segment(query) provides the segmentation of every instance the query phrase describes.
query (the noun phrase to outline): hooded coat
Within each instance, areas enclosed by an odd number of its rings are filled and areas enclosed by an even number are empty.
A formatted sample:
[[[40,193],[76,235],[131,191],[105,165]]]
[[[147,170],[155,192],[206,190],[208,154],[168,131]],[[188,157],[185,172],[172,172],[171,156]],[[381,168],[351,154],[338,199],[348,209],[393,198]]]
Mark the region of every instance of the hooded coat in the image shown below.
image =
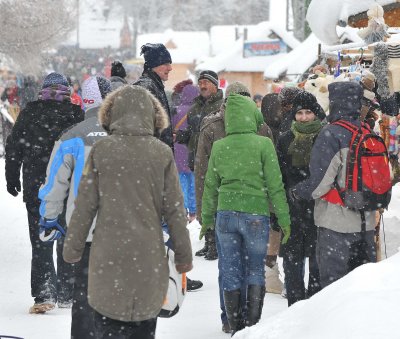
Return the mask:
[[[352,136],[352,132],[340,126],[328,124],[320,131],[312,149],[309,169],[311,174],[308,179],[301,182],[295,186],[297,194],[304,199],[309,200],[315,199],[314,218],[315,224],[319,227],[323,227],[336,232],[345,233],[350,233],[361,232],[361,216],[360,212],[354,211],[342,206],[328,202],[321,198],[333,188],[336,181],[340,188],[345,188],[346,169],[347,157]],[[361,100],[363,96],[363,89],[358,83],[348,82],[336,82],[328,86],[330,103],[329,108],[330,113],[327,117],[328,122],[331,123],[342,119],[360,127],[360,119]],[[375,225],[375,212],[369,212],[365,211],[366,231],[374,230]]]
[[[195,160],[195,175],[197,215],[200,223],[202,222],[201,215],[201,207],[204,188],[204,182],[208,167],[209,160],[214,142],[223,138],[226,136],[224,120],[225,110],[225,105],[224,103],[219,111],[211,113],[204,118],[201,124],[199,139]],[[271,130],[268,125],[264,122],[262,114],[256,112],[257,130],[257,134],[261,136],[268,137],[273,141],[273,135]]]
[[[279,225],[284,228],[290,225],[289,211],[281,174],[276,153],[271,139],[257,135],[257,116],[261,115],[255,103],[249,98],[236,94],[231,94],[228,98],[225,113],[225,125],[226,137],[214,143],[211,153],[206,176],[202,205],[202,217],[203,225],[213,226],[216,212],[222,210],[235,211],[268,216],[270,215],[269,203],[271,203],[277,217]]]
[[[146,320],[157,317],[161,309],[168,287],[168,267],[161,225],[162,215],[169,226],[170,237],[175,253],[175,264],[190,264],[192,260],[191,244],[186,226],[186,215],[176,167],[171,149],[153,135],[155,130],[165,128],[168,124],[168,117],[156,98],[146,90],[138,86],[124,86],[109,95],[105,100],[99,112],[99,120],[110,135],[97,142],[93,147],[82,176],[75,209],[69,224],[64,246],[64,259],[68,262],[80,261],[93,218],[97,215],[96,227],[93,238],[89,263],[88,303],[99,313],[112,319],[129,322]]]

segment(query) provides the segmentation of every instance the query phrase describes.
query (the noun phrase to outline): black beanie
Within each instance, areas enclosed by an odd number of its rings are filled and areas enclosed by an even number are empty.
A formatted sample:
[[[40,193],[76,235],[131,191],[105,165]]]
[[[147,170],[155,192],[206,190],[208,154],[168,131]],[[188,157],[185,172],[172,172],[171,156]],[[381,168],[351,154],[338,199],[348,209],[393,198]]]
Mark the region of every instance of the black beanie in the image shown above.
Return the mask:
[[[168,63],[172,63],[171,56],[169,52],[163,44],[155,44],[147,43],[141,47],[141,51],[140,55],[143,55],[145,60],[144,69],[147,70]]]
[[[205,70],[200,73],[198,80],[205,79],[210,81],[211,82],[218,88],[218,74],[211,70]]]
[[[117,76],[123,78],[127,77],[126,76],[126,73],[125,69],[123,65],[120,60],[114,60],[111,66],[111,76]]]
[[[323,109],[318,103],[316,98],[312,93],[305,91],[300,91],[295,97],[293,101],[293,110],[292,108],[293,115],[293,119],[295,119],[295,116],[296,112],[302,109],[307,109],[313,112],[318,119],[322,121],[324,118],[325,120],[326,115]]]

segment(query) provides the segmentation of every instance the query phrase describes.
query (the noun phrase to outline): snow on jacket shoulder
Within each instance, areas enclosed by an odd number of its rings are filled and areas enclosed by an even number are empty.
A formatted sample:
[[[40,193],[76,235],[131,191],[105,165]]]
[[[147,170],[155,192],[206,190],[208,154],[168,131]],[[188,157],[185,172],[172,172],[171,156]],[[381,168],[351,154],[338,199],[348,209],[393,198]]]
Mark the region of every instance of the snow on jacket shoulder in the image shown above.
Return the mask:
[[[85,115],[85,120],[64,133],[56,143],[53,149],[47,169],[46,176],[46,181],[39,191],[39,199],[41,200],[40,211],[41,216],[50,219],[58,217],[63,212],[65,199],[68,198],[67,202],[66,219],[68,225],[74,208],[74,202],[78,193],[78,189],[84,166],[94,143],[107,135],[106,131],[102,128],[98,121],[97,114],[99,107],[95,107],[87,111]],[[92,229],[87,240],[91,242],[93,229]]]

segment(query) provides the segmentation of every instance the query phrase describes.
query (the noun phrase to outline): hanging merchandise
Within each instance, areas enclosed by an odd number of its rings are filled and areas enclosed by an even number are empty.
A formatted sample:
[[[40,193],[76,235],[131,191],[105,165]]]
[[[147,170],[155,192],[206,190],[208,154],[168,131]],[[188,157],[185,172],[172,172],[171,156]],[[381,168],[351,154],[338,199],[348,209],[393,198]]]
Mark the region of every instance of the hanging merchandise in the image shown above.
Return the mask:
[[[400,44],[396,45],[392,45],[390,44],[387,46],[388,50],[388,81],[389,87],[391,92],[400,92]]]
[[[380,102],[382,113],[392,116],[398,115],[399,109],[395,94],[389,85],[388,72],[389,72],[388,67],[389,54],[388,45],[384,43],[377,43],[375,47],[373,62],[371,69],[372,73],[374,73],[378,85],[377,92],[380,97]]]
[[[335,78],[339,76],[340,75],[341,59],[341,54],[339,50],[338,55],[338,59],[336,67]]]

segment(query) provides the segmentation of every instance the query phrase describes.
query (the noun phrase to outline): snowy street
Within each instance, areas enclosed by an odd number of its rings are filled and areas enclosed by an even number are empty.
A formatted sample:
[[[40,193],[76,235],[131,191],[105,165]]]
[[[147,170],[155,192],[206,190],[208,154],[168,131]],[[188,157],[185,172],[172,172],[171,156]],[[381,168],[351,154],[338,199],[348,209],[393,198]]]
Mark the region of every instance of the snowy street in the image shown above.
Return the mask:
[[[4,169],[4,160],[0,159],[0,198],[2,202],[0,209],[1,226],[0,231],[1,246],[0,251],[2,262],[0,266],[0,335],[16,336],[28,339],[66,339],[70,337],[70,310],[56,309],[44,315],[28,315],[28,309],[34,303],[30,295],[30,249],[25,206],[22,202],[22,194],[15,198],[11,197],[5,190]],[[200,290],[188,293],[185,299],[182,309],[175,317],[168,319],[159,319],[157,329],[157,339],[198,339],[207,338],[212,339],[229,338],[229,335],[222,333],[221,328],[217,281],[217,261],[207,261],[201,258],[195,257],[193,270],[189,274],[190,278],[203,280],[204,286]],[[316,308],[310,303],[315,300],[326,300],[325,295],[335,294],[330,287],[323,294],[308,301],[299,303],[287,311],[286,300],[277,295],[266,294],[262,317],[260,324],[243,332],[238,338],[279,338],[279,332],[284,332],[288,324],[278,326],[285,317],[298,318],[296,324],[305,326],[308,321],[301,322],[304,309]],[[400,191],[397,186],[393,195],[391,209],[386,213],[385,224],[388,257],[397,252],[400,245],[399,217]],[[202,247],[202,243],[198,240],[199,224],[194,222],[189,226],[191,234],[193,252]],[[389,287],[400,279],[399,264],[394,272],[392,281],[381,282]],[[296,338],[339,338],[334,336],[318,336],[316,332],[312,335],[306,332]],[[367,276],[373,265],[369,265],[364,270],[365,280],[361,286],[365,287],[365,282],[371,278]],[[320,302],[319,306],[324,312],[329,310],[330,306]],[[368,338],[398,338],[398,336],[372,336]],[[274,331],[265,331],[263,327],[275,325]],[[395,295],[390,295],[389,300],[396,300]],[[275,315],[277,320],[271,324],[271,320]],[[345,317],[347,313],[345,312],[340,316]],[[390,307],[385,311],[390,313]],[[347,293],[351,295],[351,288]],[[351,308],[347,312],[354,312]],[[380,265],[381,272],[384,266]],[[379,298],[379,290],[376,292]],[[338,316],[343,312],[337,312]],[[356,337],[366,339],[367,337]]]

